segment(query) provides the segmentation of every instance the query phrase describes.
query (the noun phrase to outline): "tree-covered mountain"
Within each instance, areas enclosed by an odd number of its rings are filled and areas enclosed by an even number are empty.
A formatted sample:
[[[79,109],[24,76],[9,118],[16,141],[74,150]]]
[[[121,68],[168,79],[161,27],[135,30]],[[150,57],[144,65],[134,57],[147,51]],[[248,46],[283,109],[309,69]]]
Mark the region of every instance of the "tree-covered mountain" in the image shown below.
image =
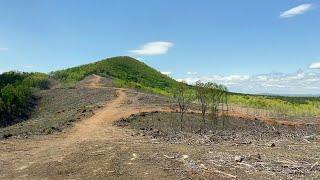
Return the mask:
[[[136,88],[148,88],[161,90],[166,91],[178,84],[178,82],[143,63],[131,57],[125,56],[115,57],[103,60],[93,63],[67,69],[58,71],[51,73],[53,77],[65,83],[74,83],[83,79],[87,76],[92,74],[96,74],[105,77],[112,77],[116,79],[116,83],[118,84]]]

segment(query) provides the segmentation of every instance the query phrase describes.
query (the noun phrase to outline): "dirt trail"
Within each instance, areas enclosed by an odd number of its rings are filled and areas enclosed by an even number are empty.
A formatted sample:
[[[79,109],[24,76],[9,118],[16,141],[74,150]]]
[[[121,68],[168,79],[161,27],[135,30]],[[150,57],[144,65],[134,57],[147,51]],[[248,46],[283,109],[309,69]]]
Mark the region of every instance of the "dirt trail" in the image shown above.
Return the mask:
[[[117,89],[117,98],[95,112],[93,116],[74,124],[74,127],[63,132],[51,135],[35,136],[28,139],[12,139],[0,141],[0,179],[127,179],[234,179],[235,175],[241,179],[265,179],[266,176],[270,179],[285,179],[286,175],[280,176],[274,173],[270,175],[271,171],[248,171],[235,162],[233,167],[216,165],[213,160],[218,157],[212,155],[217,155],[221,154],[221,157],[228,157],[230,161],[237,153],[242,154],[250,154],[253,152],[260,152],[267,157],[274,157],[274,153],[277,152],[279,157],[283,157],[283,154],[298,156],[292,159],[298,160],[302,154],[310,153],[305,157],[311,157],[315,156],[313,152],[318,152],[319,146],[317,142],[308,144],[308,146],[301,146],[301,150],[296,149],[294,155],[287,144],[283,145],[279,144],[270,151],[270,147],[255,145],[234,146],[233,144],[223,143],[218,146],[204,146],[184,144],[174,144],[150,140],[150,138],[139,135],[133,130],[113,126],[113,122],[122,118],[128,117],[132,114],[136,114],[140,112],[157,111],[167,111],[156,106],[152,107],[150,104],[142,105],[138,103],[136,97],[130,97],[126,89]],[[99,76],[86,88],[107,88],[99,86]],[[314,177],[318,177],[316,173]]]
[[[124,104],[127,98],[124,90],[120,89],[117,92],[117,99],[109,103],[104,107],[96,112],[93,116],[86,120],[76,123],[74,127],[66,132],[53,135],[34,137],[26,140],[16,139],[0,141],[0,179],[5,178],[24,178],[29,175],[28,168],[34,164],[44,164],[50,162],[62,162],[65,157],[79,150],[77,145],[86,143],[89,144],[94,141],[110,141],[110,143],[116,143],[130,136],[130,134],[123,132],[119,128],[112,125],[113,122],[123,117],[127,117],[132,114],[138,113],[141,109],[133,106],[125,106]],[[90,87],[96,87],[97,81],[92,83]],[[144,111],[148,111],[148,109],[144,109]],[[153,109],[149,109],[150,112]]]
[[[101,76],[93,75],[93,79],[92,77],[90,84],[88,85],[92,87],[96,87],[100,84],[99,83],[101,80],[102,79]]]

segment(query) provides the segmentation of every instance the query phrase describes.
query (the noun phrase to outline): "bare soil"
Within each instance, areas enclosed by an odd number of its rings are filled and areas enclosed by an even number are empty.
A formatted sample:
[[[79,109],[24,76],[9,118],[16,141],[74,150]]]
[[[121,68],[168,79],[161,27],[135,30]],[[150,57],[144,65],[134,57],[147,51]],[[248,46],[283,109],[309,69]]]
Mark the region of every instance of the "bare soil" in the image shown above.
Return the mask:
[[[207,136],[199,135],[197,141],[180,141],[188,138],[182,138],[175,141],[167,141],[154,135],[154,128],[149,135],[150,130],[138,130],[133,128],[114,126],[114,122],[120,119],[125,120],[133,114],[156,111],[163,112],[169,111],[168,106],[163,105],[166,100],[160,97],[122,89],[116,89],[116,98],[109,99],[104,106],[95,110],[91,117],[75,122],[73,127],[61,132],[48,135],[31,136],[27,139],[11,138],[0,141],[0,179],[237,179],[288,179],[292,178],[303,179],[320,179],[320,155],[319,151],[320,143],[318,134],[298,140],[291,138],[277,138],[264,141],[220,141],[213,143],[206,140]],[[183,133],[177,133],[176,136],[187,136]],[[99,89],[93,84],[92,89]]]
[[[175,144],[181,146],[190,146],[196,149],[203,149],[198,156],[197,160],[201,160],[205,168],[214,169],[218,167],[220,171],[241,179],[289,179],[293,178],[310,179],[318,179],[320,174],[318,163],[320,155],[317,149],[319,146],[319,127],[308,125],[296,127],[292,126],[286,126],[278,124],[274,125],[270,125],[260,121],[245,120],[232,117],[222,117],[210,120],[210,117],[206,117],[206,128],[200,132],[201,122],[201,118],[200,114],[189,113],[185,115],[182,132],[179,126],[179,116],[177,113],[157,112],[151,112],[149,113],[141,113],[138,115],[133,115],[128,118],[117,121],[115,124],[120,127],[134,129],[135,131],[135,136],[145,136],[154,142]],[[170,154],[169,158],[178,160],[189,154],[183,155],[179,154]],[[203,178],[214,178],[214,176],[208,175]],[[238,170],[231,174],[230,169]],[[193,164],[193,168],[200,168]],[[271,176],[265,176],[267,172]],[[190,160],[188,157],[185,161]]]
[[[62,131],[69,127],[72,127],[73,123],[74,122],[91,117],[94,113],[94,111],[104,106],[106,102],[108,102],[116,98],[116,90],[111,88],[92,88],[80,87],[82,88],[65,89],[63,88],[46,90],[38,93],[35,95],[40,99],[35,109],[31,114],[31,117],[26,121],[4,128],[0,128],[0,139],[7,137],[22,137],[27,138],[33,135],[50,134],[56,132]]]

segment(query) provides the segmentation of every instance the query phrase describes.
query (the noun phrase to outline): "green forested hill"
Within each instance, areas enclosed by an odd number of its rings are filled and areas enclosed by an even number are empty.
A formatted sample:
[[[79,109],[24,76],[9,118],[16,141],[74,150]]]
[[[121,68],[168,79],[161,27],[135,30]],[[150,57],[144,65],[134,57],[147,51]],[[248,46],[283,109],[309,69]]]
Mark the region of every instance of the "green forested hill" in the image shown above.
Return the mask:
[[[135,59],[127,56],[122,56],[120,57],[115,57],[103,60],[93,63],[67,69],[54,72],[52,74],[53,77],[65,83],[73,83],[83,79],[87,76],[92,74],[96,74],[105,77],[111,76],[117,79],[117,83],[121,84],[125,84],[137,88],[151,88],[165,91],[166,90],[175,86],[178,82],[165,75],[162,74],[158,71]]]

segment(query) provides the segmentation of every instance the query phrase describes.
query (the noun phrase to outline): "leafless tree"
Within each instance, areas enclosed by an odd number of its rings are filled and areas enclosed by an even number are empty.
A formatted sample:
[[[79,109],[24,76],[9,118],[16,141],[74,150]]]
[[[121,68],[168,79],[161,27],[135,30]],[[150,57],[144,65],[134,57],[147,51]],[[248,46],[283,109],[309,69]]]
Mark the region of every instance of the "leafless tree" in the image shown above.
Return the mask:
[[[221,93],[218,87],[219,87],[216,83],[208,82],[207,85],[209,97],[211,113],[212,116],[212,120],[216,119],[218,116],[218,112],[219,108],[220,100]]]
[[[202,123],[202,129],[205,129],[205,116],[208,108],[209,102],[209,97],[207,84],[204,83],[200,81],[197,81],[195,85],[196,91],[196,96],[199,103],[201,107]]]
[[[182,132],[183,128],[183,123],[184,115],[193,99],[193,96],[190,90],[185,83],[180,83],[175,89],[174,87],[173,94],[173,98],[177,103],[179,108],[179,112],[180,116],[179,115],[180,125],[180,129]]]

